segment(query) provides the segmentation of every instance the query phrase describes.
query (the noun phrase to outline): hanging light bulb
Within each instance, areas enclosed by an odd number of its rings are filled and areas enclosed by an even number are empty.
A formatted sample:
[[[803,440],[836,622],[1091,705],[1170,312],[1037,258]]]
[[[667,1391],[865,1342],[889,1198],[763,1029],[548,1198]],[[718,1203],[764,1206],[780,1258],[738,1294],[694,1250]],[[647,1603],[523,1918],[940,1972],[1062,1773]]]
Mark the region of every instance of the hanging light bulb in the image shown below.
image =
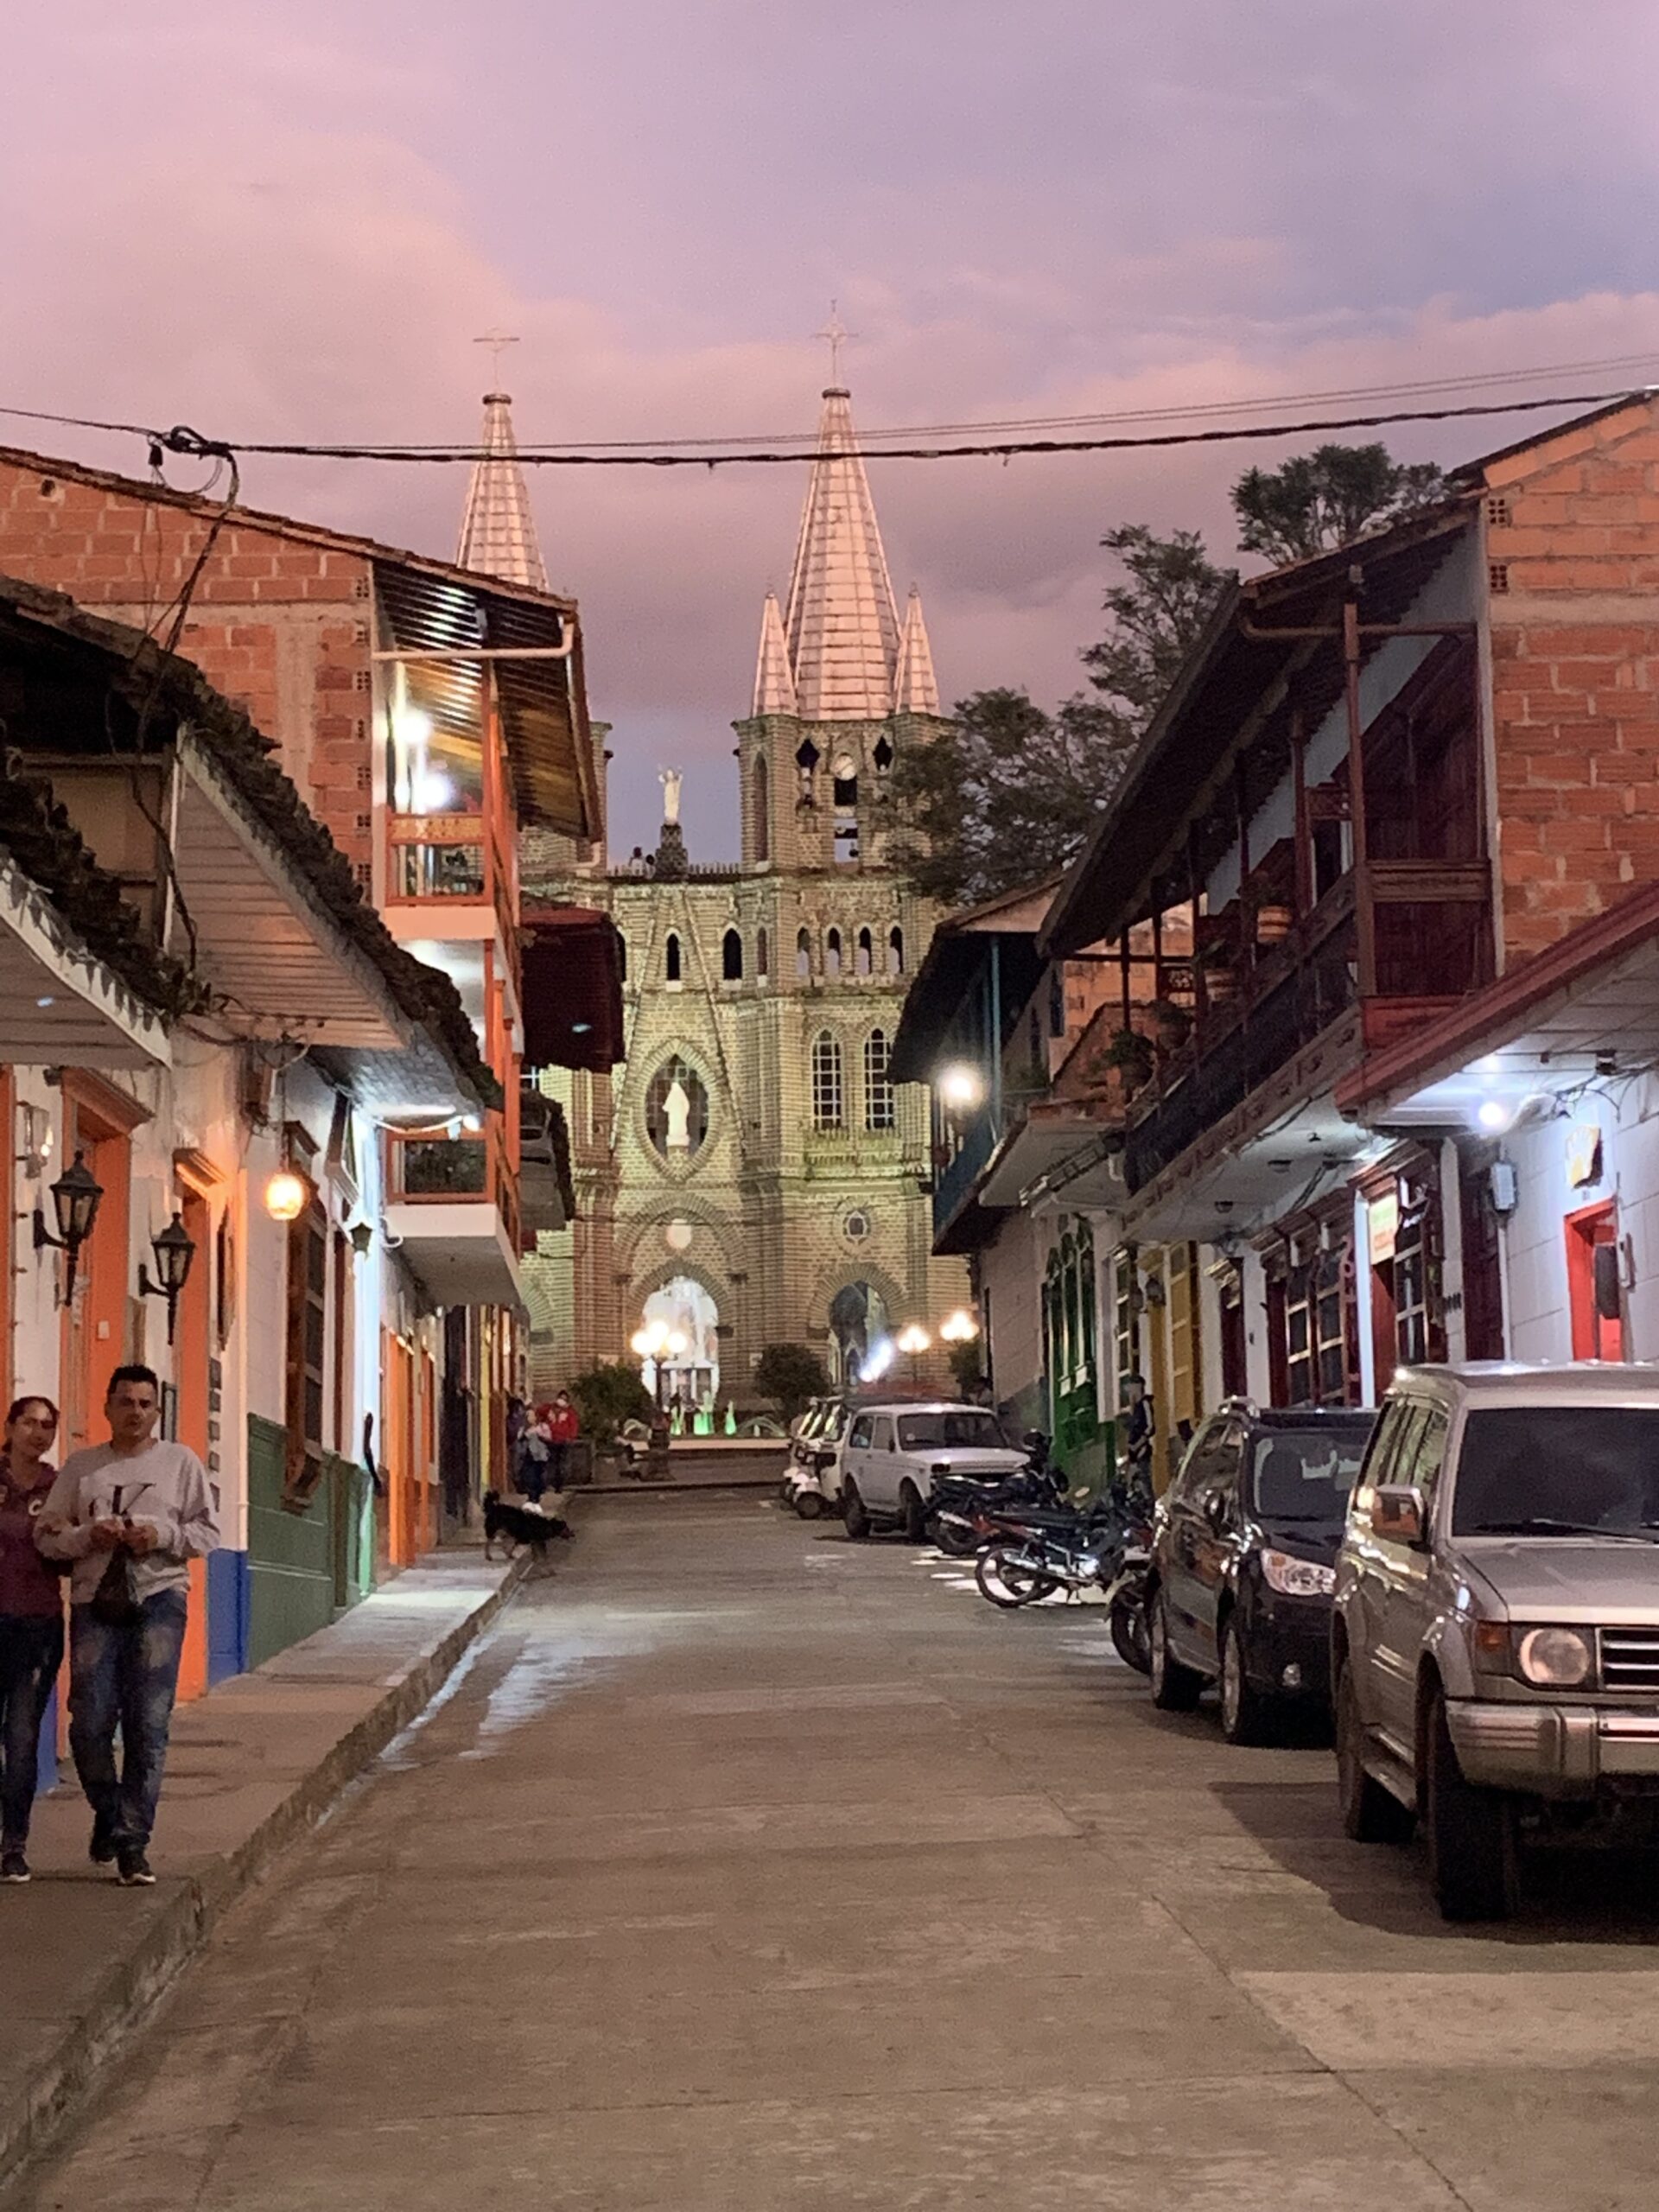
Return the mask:
[[[264,1201],[267,1212],[272,1219],[280,1223],[290,1223],[299,1217],[308,1204],[309,1190],[305,1179],[291,1167],[285,1166],[271,1175],[265,1185]]]

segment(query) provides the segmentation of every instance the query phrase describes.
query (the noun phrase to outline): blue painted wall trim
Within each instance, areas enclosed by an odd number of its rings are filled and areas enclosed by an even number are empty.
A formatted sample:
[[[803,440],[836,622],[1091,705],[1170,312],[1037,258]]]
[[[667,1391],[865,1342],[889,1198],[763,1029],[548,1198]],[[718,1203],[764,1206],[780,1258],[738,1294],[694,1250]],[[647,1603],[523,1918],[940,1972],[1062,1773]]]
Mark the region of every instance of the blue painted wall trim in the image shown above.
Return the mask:
[[[207,1680],[210,1687],[231,1675],[245,1670],[248,1664],[251,1602],[248,1554],[222,1548],[209,1555],[207,1563]]]

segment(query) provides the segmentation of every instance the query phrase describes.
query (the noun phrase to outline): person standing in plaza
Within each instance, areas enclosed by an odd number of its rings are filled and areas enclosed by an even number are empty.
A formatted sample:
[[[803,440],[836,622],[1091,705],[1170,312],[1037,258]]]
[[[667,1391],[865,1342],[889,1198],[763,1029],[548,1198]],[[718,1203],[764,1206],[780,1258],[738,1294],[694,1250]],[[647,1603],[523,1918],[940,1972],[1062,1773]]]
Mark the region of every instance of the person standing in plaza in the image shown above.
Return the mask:
[[[563,1492],[568,1481],[570,1448],[579,1435],[579,1418],[569,1390],[559,1389],[549,1410],[548,1429],[551,1487],[556,1494]]]
[[[28,1395],[15,1401],[6,1416],[3,1449],[0,1451],[0,1884],[20,1885],[31,1878],[26,1853],[38,1777],[38,1746],[63,1650],[63,1599],[60,1574],[40,1555],[35,1533],[55,1472],[45,1457],[55,1439],[59,1418],[56,1406],[41,1395]]]
[[[188,1614],[189,1562],[216,1550],[220,1538],[213,1493],[201,1462],[185,1446],[155,1436],[162,1409],[158,1378],[147,1366],[126,1365],[114,1370],[105,1404],[110,1441],[72,1453],[56,1478],[40,1517],[37,1541],[45,1556],[72,1562],[70,1743],[80,1783],[95,1815],[89,1853],[95,1864],[116,1864],[120,1881],[129,1887],[154,1883],[147,1855],[160,1792]],[[118,1726],[123,1741],[119,1767],[114,1749]]]

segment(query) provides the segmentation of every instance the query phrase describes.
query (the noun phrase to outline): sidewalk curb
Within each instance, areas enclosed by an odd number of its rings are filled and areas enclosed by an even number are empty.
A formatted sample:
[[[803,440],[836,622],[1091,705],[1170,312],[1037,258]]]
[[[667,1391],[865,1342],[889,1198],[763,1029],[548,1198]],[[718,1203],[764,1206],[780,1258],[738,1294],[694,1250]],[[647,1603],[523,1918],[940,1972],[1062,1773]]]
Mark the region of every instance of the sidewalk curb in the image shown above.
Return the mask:
[[[219,1916],[245,1893],[276,1855],[330,1809],[344,1790],[429,1704],[472,1644],[492,1624],[526,1577],[530,1554],[520,1552],[499,1586],[426,1656],[416,1662],[295,1787],[242,1844],[204,1873],[184,1878],[175,1897],[156,1916],[139,1943],[115,1963],[34,2079],[26,2095],[0,2111],[0,2196],[73,2116],[108,2063],[202,1946]]]

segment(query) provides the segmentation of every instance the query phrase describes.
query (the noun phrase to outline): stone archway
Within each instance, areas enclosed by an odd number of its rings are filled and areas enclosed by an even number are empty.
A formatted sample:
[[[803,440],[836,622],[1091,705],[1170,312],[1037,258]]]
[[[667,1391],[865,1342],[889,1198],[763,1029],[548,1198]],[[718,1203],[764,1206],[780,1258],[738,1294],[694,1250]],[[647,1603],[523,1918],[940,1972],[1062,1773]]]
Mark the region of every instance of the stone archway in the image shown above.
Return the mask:
[[[644,1299],[642,1318],[645,1328],[667,1331],[669,1341],[662,1355],[642,1363],[642,1381],[666,1408],[679,1414],[688,1427],[712,1422],[720,1385],[720,1311],[713,1294],[700,1276],[681,1272],[670,1276]]]

